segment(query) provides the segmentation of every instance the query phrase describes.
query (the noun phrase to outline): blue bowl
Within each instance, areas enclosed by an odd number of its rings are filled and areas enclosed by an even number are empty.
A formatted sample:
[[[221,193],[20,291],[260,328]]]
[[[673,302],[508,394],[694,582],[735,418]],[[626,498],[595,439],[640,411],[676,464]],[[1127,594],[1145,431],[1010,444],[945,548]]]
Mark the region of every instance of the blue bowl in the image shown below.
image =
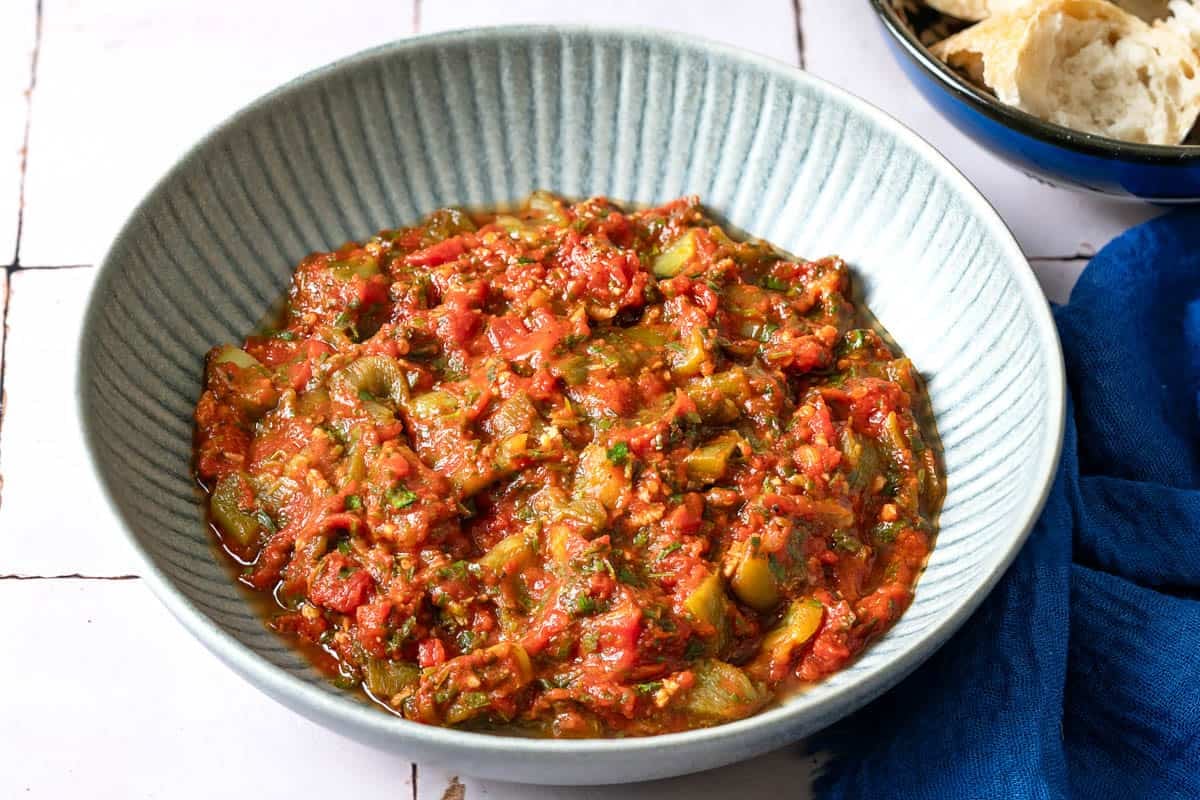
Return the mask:
[[[1043,120],[1001,103],[995,96],[975,86],[931,54],[926,43],[954,30],[940,14],[924,8],[919,0],[870,0],[889,38],[893,53],[906,73],[929,102],[968,136],[1035,179],[1059,186],[1082,189],[1106,195],[1170,204],[1200,202],[1200,145],[1170,146],[1135,144],[1075,131]]]

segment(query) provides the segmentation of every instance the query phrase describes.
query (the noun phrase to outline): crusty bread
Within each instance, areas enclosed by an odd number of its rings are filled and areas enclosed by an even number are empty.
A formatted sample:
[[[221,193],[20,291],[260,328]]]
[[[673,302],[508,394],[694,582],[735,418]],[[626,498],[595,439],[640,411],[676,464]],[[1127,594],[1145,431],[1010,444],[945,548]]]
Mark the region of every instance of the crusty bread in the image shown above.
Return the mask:
[[[1016,77],[1022,108],[1042,118],[1078,130],[1129,141],[1176,145],[1187,136],[1200,109],[1200,63],[1185,41],[1172,31],[1154,27],[1100,0],[1060,0],[1041,11],[1029,27],[1029,39],[1018,64]]]
[[[1177,145],[1187,135],[1200,112],[1200,60],[1181,35],[1164,24],[1152,26],[1104,0],[1042,0],[1005,14],[998,14],[935,46],[934,53],[992,90],[999,99],[1046,120],[1081,131],[1129,141]]]
[[[969,21],[977,21],[986,18],[989,14],[989,0],[926,0],[927,5],[940,12],[959,19]]]
[[[1168,15],[1168,0],[1109,0],[1113,3],[1128,12],[1146,21],[1150,21],[1163,18]],[[998,14],[1011,13],[1019,9],[1032,6],[1044,6],[1048,0],[988,0],[987,11],[991,14]],[[930,3],[936,9],[938,4]]]
[[[1160,24],[1186,37],[1194,50],[1200,51],[1200,8],[1191,0],[1170,0],[1169,6],[1172,16]]]
[[[1020,8],[1010,14],[997,14],[931,47],[934,55],[951,66],[962,71],[976,84],[987,87],[1005,104],[1020,106],[1020,98],[1016,77],[1018,60],[1027,40],[1030,23],[1036,12],[1034,6]]]

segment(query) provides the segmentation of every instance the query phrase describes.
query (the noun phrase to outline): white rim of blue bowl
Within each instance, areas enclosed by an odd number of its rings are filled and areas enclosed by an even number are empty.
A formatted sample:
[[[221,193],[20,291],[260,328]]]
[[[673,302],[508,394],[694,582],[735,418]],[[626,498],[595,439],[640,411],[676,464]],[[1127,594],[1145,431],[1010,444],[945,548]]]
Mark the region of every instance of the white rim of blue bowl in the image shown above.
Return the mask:
[[[579,756],[641,753],[675,747],[735,740],[750,732],[812,732],[876,699],[922,664],[962,625],[994,587],[1024,544],[1050,493],[1061,451],[1065,414],[1065,376],[1061,347],[1045,296],[1015,239],[994,208],[961,172],[925,140],[886,113],[849,92],[786,63],[704,38],[641,26],[513,25],[458,30],[415,36],[367,49],[310,71],[265,94],[218,124],[177,160],[130,213],[101,262],[87,305],[83,329],[85,334],[98,311],[97,298],[111,257],[151,201],[207,143],[256,109],[293,89],[350,65],[398,52],[487,39],[516,40],[567,35],[621,38],[697,47],[729,59],[833,94],[907,144],[955,183],[972,210],[988,225],[1010,261],[1023,265],[1012,276],[1033,314],[1034,328],[1049,359],[1046,412],[1053,435],[1043,441],[1035,467],[1041,486],[1016,512],[1021,530],[1008,548],[992,561],[985,576],[948,617],[924,631],[890,663],[847,682],[812,703],[786,702],[746,718],[708,728],[636,738],[537,739],[455,730],[408,721],[367,704],[316,687],[271,664],[219,628],[175,587],[171,579],[156,567],[135,536],[94,456],[95,438],[84,401],[81,381],[77,381],[77,408],[92,467],[111,512],[122,521],[123,533],[142,563],[141,578],[187,630],[224,663],[275,700],[322,719],[340,722],[344,732],[364,742],[419,740],[424,745],[494,755]],[[830,712],[837,706],[845,707],[841,716]],[[806,726],[805,717],[822,721]],[[82,378],[82,360],[76,367]]]

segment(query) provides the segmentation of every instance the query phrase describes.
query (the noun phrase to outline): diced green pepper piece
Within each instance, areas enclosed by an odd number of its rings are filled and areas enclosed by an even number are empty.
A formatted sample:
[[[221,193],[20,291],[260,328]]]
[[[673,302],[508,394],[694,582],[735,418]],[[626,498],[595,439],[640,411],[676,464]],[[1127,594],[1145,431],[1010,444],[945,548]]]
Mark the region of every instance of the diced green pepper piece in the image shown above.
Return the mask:
[[[529,431],[540,419],[537,411],[529,397],[523,393],[516,393],[501,403],[490,419],[491,434],[498,439],[505,439],[518,433]]]
[[[569,386],[579,386],[586,382],[588,378],[590,363],[586,356],[572,355],[561,359],[553,363],[551,367],[552,372],[563,379]]]
[[[378,259],[368,253],[364,252],[344,259],[337,259],[329,261],[329,269],[336,279],[345,281],[357,276],[367,279],[379,273],[380,267]]]
[[[702,332],[699,328],[693,328],[683,345],[683,350],[672,350],[667,353],[672,373],[678,377],[691,377],[699,374],[710,357]]]
[[[868,488],[874,477],[882,473],[883,465],[883,457],[876,442],[853,431],[849,423],[843,429],[841,439],[842,450],[846,464],[850,469],[848,480],[853,489],[862,490]]]
[[[459,208],[442,208],[432,212],[423,223],[425,234],[422,238],[422,243],[426,245],[441,241],[463,233],[472,232],[478,229],[467,213]]]
[[[730,459],[743,440],[739,434],[733,431],[728,431],[715,439],[697,448],[684,458],[685,468],[690,479],[701,484],[710,484],[720,480],[726,473]]]
[[[652,348],[661,348],[669,339],[668,335],[664,332],[640,323],[623,330],[623,336],[633,342]]]
[[[693,665],[694,683],[683,699],[683,707],[691,716],[710,722],[716,722],[740,718],[750,714],[765,702],[766,696],[741,669],[725,662],[713,659],[704,659]]]
[[[439,390],[435,390],[418,395],[412,399],[410,409],[413,416],[419,419],[427,421],[441,416],[445,416],[459,411],[459,404],[455,396],[447,392]]]
[[[711,625],[716,631],[716,650],[720,650],[724,645],[728,634],[728,600],[725,594],[723,581],[719,573],[713,573],[703,580],[689,595],[684,602],[685,609],[697,620]]]
[[[385,701],[408,688],[416,685],[420,678],[421,670],[417,665],[406,662],[375,658],[368,658],[364,666],[364,678],[368,689],[375,697]]]
[[[770,611],[778,604],[780,597],[778,582],[771,568],[769,559],[764,555],[748,553],[738,564],[731,579],[731,587],[735,595],[743,602],[755,609],[762,612]]]
[[[742,406],[751,394],[750,384],[745,372],[740,366],[708,376],[692,378],[685,386],[685,391],[697,406],[698,412],[705,421],[732,422],[740,415]]]
[[[499,541],[485,554],[478,559],[478,563],[490,569],[497,574],[503,574],[510,564],[519,568],[531,560],[534,554],[526,531],[521,531],[510,535]]]
[[[225,345],[220,348],[213,360],[214,364],[230,363],[239,368],[243,369],[254,368],[263,368],[263,365],[255,358],[243,349],[229,345]]]
[[[235,473],[224,476],[217,482],[210,499],[210,508],[213,521],[223,535],[230,538],[245,548],[256,542],[263,527],[255,513],[242,510],[240,503],[249,488],[244,476]]]
[[[818,601],[812,598],[806,598],[792,602],[779,625],[765,636],[761,646],[761,653],[770,654],[772,659],[778,662],[790,658],[793,651],[808,641],[819,630],[824,614],[824,606]]]
[[[696,243],[694,233],[689,230],[663,250],[652,262],[652,271],[655,276],[661,278],[671,278],[681,273],[696,253]]]
[[[384,355],[370,355],[361,357],[334,373],[330,379],[330,386],[342,400],[352,401],[356,399],[360,401],[366,396],[389,399],[399,407],[409,400],[409,387],[407,378],[398,362],[394,359]]]
[[[629,485],[629,479],[626,472],[626,466],[616,464],[608,456],[609,448],[602,443],[592,442],[580,453],[576,473],[573,493],[576,498],[591,498],[598,501],[607,509],[615,508],[622,494]]]

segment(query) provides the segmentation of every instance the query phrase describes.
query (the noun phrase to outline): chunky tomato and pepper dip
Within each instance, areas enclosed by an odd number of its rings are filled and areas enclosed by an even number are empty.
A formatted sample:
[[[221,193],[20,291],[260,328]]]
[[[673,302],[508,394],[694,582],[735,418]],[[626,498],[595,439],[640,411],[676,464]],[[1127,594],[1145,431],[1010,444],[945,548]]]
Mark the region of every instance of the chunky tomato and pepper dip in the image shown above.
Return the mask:
[[[922,435],[923,390],[913,367],[874,332],[849,299],[848,271],[839,259],[793,260],[759,241],[734,241],[689,198],[631,214],[600,198],[572,205],[538,193],[517,213],[474,218],[455,210],[439,210],[422,223],[306,258],[296,269],[281,328],[208,354],[205,389],[196,410],[196,470],[211,495],[211,519],[223,545],[243,566],[241,581],[277,600],[270,625],[304,643],[341,684],[361,686],[379,703],[411,721],[562,737],[652,734],[707,726],[753,714],[790,686],[819,679],[841,668],[904,612],[930,548],[942,488],[937,457]]]

